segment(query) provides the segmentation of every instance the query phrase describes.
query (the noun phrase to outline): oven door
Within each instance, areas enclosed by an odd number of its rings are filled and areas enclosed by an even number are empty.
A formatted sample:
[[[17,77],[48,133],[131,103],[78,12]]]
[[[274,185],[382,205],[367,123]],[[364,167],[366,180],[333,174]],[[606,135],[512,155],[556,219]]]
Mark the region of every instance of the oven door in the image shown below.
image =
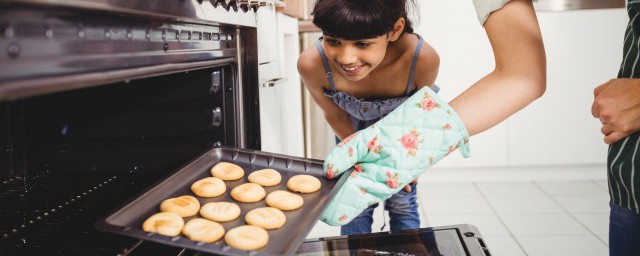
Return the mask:
[[[406,255],[439,256],[443,255],[452,256],[489,256],[491,255],[480,234],[474,226],[468,225],[457,225],[453,226],[430,228],[425,228],[395,232],[384,232],[358,235],[322,238],[304,241],[297,254],[309,256],[314,255],[334,255],[338,256],[345,255]]]

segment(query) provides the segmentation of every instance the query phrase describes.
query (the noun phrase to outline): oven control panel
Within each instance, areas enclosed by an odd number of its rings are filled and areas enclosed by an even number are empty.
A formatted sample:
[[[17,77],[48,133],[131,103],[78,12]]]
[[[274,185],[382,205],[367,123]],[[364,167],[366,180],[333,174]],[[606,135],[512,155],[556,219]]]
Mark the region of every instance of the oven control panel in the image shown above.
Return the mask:
[[[61,8],[47,10],[19,5],[13,5],[0,3],[0,61],[3,67],[0,72],[0,101],[20,97],[63,90],[62,85],[76,86],[80,84],[105,83],[118,80],[124,77],[143,77],[152,74],[174,72],[179,69],[187,69],[211,66],[221,62],[237,62],[241,53],[240,40],[241,30],[236,25],[226,24],[202,24],[183,21],[113,13]],[[51,77],[69,76],[75,74],[84,74],[75,77],[76,82],[67,77],[65,83],[56,83],[55,87],[46,84],[53,84]],[[228,3],[222,4],[220,0],[215,10],[227,13]]]
[[[271,5],[281,7],[285,4],[279,0],[170,0],[93,0],[89,1],[83,0],[59,0],[55,1],[47,0],[5,0],[3,4],[12,5],[39,6],[47,8],[75,8],[79,9],[120,13],[139,14],[187,21],[237,25],[242,26],[253,27],[257,27],[256,16],[257,11],[261,6]]]

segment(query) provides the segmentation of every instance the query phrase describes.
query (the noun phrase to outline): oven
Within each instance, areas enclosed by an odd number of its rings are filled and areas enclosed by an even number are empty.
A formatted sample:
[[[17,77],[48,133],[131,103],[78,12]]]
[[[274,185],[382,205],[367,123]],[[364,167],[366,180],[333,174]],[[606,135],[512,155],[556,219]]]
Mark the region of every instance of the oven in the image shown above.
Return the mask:
[[[3,203],[0,209],[1,255],[8,255],[189,255],[190,251],[96,231],[93,223],[196,157],[216,146],[260,149],[258,95],[256,11],[266,1],[192,0],[151,1],[112,0],[18,0],[0,2],[0,196]]]

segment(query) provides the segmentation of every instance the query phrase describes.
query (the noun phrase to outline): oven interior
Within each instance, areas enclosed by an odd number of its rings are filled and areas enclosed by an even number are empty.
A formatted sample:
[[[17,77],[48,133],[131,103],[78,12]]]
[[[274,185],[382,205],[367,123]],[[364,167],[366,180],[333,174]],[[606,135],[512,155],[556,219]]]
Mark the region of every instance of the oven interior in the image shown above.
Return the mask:
[[[0,143],[4,148],[0,152],[0,193],[4,204],[0,211],[0,230],[3,252],[12,255],[35,255],[48,254],[73,255],[81,252],[86,255],[117,254],[138,245],[139,241],[95,231],[93,223],[184,164],[216,145],[236,146],[233,98],[234,70],[232,64],[207,68],[123,82],[6,102],[0,104],[0,137]],[[163,255],[174,250],[155,244],[149,248]],[[173,252],[165,255],[177,255]]]

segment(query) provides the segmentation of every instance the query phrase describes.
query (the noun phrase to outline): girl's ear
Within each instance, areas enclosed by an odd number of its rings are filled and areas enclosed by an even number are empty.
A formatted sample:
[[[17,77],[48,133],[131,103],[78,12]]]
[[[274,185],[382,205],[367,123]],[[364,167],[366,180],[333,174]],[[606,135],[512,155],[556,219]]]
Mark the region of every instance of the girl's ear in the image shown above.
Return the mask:
[[[403,31],[404,31],[405,21],[406,20],[402,17],[400,17],[395,23],[393,29],[388,35],[389,41],[392,42],[396,41],[401,36]]]

